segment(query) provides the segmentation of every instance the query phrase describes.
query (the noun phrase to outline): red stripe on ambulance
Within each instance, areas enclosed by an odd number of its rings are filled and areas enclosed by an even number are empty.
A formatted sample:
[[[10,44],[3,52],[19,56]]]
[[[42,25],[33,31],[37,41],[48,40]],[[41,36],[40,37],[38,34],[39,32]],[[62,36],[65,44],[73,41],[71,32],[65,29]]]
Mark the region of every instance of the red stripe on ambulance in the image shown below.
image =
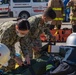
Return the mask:
[[[44,10],[34,10],[34,12],[44,12]]]
[[[8,8],[0,8],[0,10],[8,10]]]
[[[1,8],[0,8],[1,11],[3,9]]]

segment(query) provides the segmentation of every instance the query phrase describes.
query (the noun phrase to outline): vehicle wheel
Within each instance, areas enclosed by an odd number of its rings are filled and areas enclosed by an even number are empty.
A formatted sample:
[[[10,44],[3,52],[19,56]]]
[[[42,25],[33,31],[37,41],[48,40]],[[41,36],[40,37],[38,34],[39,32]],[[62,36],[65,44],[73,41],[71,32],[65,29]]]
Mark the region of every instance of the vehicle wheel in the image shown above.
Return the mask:
[[[30,13],[25,12],[21,12],[23,13],[20,13],[19,17],[23,18],[27,18],[26,19],[31,16],[28,14]]]

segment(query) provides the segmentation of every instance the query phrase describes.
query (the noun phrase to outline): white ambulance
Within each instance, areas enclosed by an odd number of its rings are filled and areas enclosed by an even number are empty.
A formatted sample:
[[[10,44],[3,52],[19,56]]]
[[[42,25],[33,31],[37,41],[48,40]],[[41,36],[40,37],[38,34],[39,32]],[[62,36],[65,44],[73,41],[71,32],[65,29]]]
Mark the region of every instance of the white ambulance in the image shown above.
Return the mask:
[[[48,0],[10,0],[9,5],[9,16],[12,17],[16,17],[27,18],[31,16],[43,13],[44,10],[47,6]]]
[[[8,13],[8,7],[9,3],[8,5],[9,0],[0,0],[0,15],[7,15]]]

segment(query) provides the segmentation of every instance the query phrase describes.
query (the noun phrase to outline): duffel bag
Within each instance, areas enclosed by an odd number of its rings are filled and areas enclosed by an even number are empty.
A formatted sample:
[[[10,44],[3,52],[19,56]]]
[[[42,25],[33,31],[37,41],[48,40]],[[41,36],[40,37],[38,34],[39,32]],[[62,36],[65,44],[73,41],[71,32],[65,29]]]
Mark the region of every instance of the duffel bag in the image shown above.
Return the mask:
[[[41,58],[36,59],[32,59],[31,61],[31,65],[30,65],[19,67],[16,69],[10,72],[9,72],[6,74],[4,75],[43,75],[46,71],[46,64],[49,59],[49,56],[44,55],[44,56],[39,57]]]

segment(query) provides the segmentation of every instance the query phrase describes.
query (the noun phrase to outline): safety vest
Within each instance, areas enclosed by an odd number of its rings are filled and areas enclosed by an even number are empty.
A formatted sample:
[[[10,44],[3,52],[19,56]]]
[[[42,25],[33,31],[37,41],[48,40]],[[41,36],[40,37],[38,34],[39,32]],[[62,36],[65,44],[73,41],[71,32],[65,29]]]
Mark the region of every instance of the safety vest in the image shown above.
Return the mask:
[[[51,8],[56,11],[61,11],[63,9],[61,8]],[[62,22],[63,18],[56,18],[53,20],[61,20]]]

